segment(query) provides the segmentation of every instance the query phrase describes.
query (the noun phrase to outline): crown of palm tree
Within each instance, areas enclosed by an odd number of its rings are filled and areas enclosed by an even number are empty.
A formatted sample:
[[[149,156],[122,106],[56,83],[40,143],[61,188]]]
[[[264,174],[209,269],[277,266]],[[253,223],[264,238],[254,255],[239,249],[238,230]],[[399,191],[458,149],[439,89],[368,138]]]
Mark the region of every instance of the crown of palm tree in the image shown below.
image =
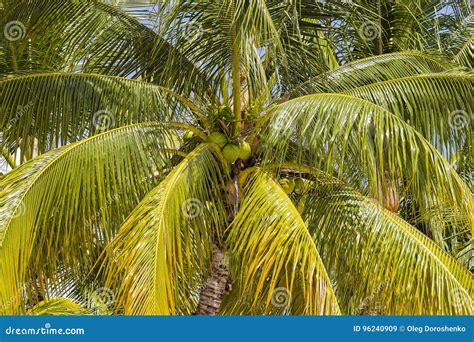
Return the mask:
[[[99,0],[8,0],[0,2],[0,93],[1,153],[10,170],[0,182],[0,314],[285,314],[472,314],[474,290],[471,271],[473,217],[472,176],[473,63],[472,14],[467,1],[346,1],[336,2],[252,0],[147,1],[146,11]]]

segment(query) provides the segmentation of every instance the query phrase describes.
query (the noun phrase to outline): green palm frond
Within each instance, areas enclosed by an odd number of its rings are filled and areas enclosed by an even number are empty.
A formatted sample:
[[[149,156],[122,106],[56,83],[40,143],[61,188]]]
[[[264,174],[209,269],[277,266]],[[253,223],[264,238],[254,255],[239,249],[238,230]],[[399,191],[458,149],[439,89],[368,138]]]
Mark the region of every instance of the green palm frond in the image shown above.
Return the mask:
[[[325,171],[347,181],[357,189],[383,202],[384,196],[390,189],[386,182],[393,183],[400,193],[400,197],[406,196],[414,199],[422,212],[426,213],[433,208],[454,208],[460,221],[472,222],[472,195],[469,189],[451,166],[435,148],[419,133],[401,119],[381,107],[363,99],[341,94],[316,94],[295,99],[276,107],[272,118],[264,135],[264,164],[287,161],[301,162]],[[465,234],[464,225],[459,229]]]
[[[119,232],[107,249],[113,261],[107,260],[105,265],[108,276],[106,286],[116,290],[116,301],[125,314],[146,315],[191,314],[196,310],[199,291],[210,265],[210,255],[212,247],[214,236],[222,237],[226,219],[223,200],[220,194],[224,186],[225,174],[222,170],[223,159],[213,146],[206,144],[198,147],[174,168],[155,189],[148,193],[144,200],[136,207],[122,225]]]
[[[261,50],[268,48],[266,59],[271,59],[270,52],[279,53],[283,52],[281,40],[266,1],[260,0],[243,1],[235,0],[209,0],[197,2],[190,0],[179,1],[165,0],[158,5],[157,15],[163,26],[164,36],[175,43],[176,48],[185,55],[206,74],[213,79],[215,85],[219,85],[225,80],[231,78],[235,80],[234,86],[240,87],[241,80],[247,79],[249,88],[241,90],[255,95],[266,88],[267,80]],[[241,93],[235,89],[233,95],[238,97]],[[240,102],[235,105],[240,106]]]
[[[26,314],[28,315],[41,316],[69,316],[84,315],[88,315],[92,314],[90,310],[67,298],[54,298],[52,299],[46,300],[37,304],[28,310]]]
[[[329,315],[339,314],[339,307],[327,274],[317,249],[299,213],[281,187],[264,172],[259,172],[251,178],[244,190],[244,195],[240,210],[230,228],[228,242],[231,247],[231,256],[230,261],[232,278],[236,281],[239,292],[235,299],[227,308],[230,313],[265,314],[308,314]]]
[[[205,79],[192,63],[154,31],[119,9],[115,7],[96,0],[79,1],[21,0],[6,0],[4,4],[4,12],[0,26],[13,21],[23,23],[25,38],[10,42],[0,35],[0,45],[6,53],[0,63],[0,73],[15,72],[19,70],[80,71],[126,77],[140,78],[189,93],[193,90],[200,89],[204,91],[207,87]]]
[[[20,147],[24,154],[31,145],[28,138],[35,137],[40,153],[67,143],[77,141],[109,129],[139,122],[154,121],[173,121],[196,122],[194,112],[198,112],[197,108],[189,101],[179,96],[169,89],[143,82],[115,77],[91,74],[65,73],[41,73],[9,78],[0,82],[0,120],[3,136],[2,144],[10,149]]]
[[[340,92],[348,90],[377,82],[423,74],[436,73],[445,71],[447,66],[445,62],[439,60],[435,57],[428,54],[415,51],[386,54],[379,56],[370,57],[347,64],[318,76],[309,80],[292,90],[292,97],[315,93]]]
[[[470,70],[474,69],[474,38],[471,36],[470,38],[461,48],[456,54],[453,59],[453,63],[454,62],[459,65],[463,66],[469,69]]]
[[[372,84],[346,91],[346,94],[366,99],[396,114],[422,134],[432,144],[445,154],[447,159],[454,153],[462,148],[472,132],[470,123],[473,119],[472,114],[474,110],[474,76],[462,74],[435,74],[433,75],[424,75],[386,81]]]
[[[347,314],[360,314],[455,315],[472,315],[474,311],[473,300],[474,294],[473,275],[419,231],[395,215],[389,212],[376,203],[357,193],[348,186],[333,180],[328,181],[318,176],[316,184],[308,196],[303,216],[315,240],[331,279],[335,283],[336,293],[342,309]]]
[[[342,1],[324,2],[319,6],[333,8],[337,6],[342,7],[338,15],[333,15],[333,24],[328,28],[335,45],[339,47],[339,54],[343,60],[348,61],[372,55],[378,55],[400,51],[412,50],[427,51],[437,51],[444,55],[453,48],[452,39],[452,33],[462,25],[465,18],[472,14],[471,4],[469,0],[402,0],[398,1],[386,0],[375,1],[371,0],[354,0],[352,1]]]
[[[104,244],[110,240],[122,221],[142,198],[157,182],[157,178],[166,172],[165,168],[170,166],[168,151],[179,147],[178,139],[174,133],[155,122],[132,125],[109,131],[79,142],[49,152],[24,164],[8,174],[0,183],[0,307],[1,313],[15,313],[22,309],[21,288],[27,277],[43,274],[54,283],[59,267],[69,267],[78,274],[88,271]]]

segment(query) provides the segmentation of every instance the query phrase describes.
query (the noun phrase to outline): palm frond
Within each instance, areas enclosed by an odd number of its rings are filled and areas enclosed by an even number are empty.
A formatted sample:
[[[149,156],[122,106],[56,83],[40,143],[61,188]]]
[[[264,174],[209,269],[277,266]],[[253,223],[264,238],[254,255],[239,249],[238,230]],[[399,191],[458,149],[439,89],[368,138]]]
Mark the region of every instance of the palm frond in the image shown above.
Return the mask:
[[[446,70],[446,63],[428,54],[414,51],[393,53],[370,57],[346,64],[334,70],[329,71],[305,82],[292,91],[292,97],[315,93],[341,92],[377,82],[423,74],[442,72]]]
[[[469,189],[451,166],[443,157],[423,136],[397,116],[368,101],[354,97],[340,94],[318,94],[295,99],[276,107],[264,136],[263,148],[265,152],[263,165],[287,161],[301,162],[325,171],[346,181],[363,193],[377,199],[382,203],[387,194],[395,188],[401,197],[413,198],[422,213],[428,214],[431,208],[453,208],[458,213],[459,233],[466,234],[464,221],[472,226],[472,195]],[[435,237],[440,233],[433,232]],[[443,241],[437,241],[441,246]]]
[[[457,64],[465,67],[469,70],[470,70],[474,69],[474,38],[471,36],[456,54],[453,59],[453,61]]]
[[[215,236],[221,236],[227,219],[221,194],[225,174],[222,170],[223,159],[213,146],[205,144],[199,146],[192,152],[163,179],[159,186],[152,190],[132,212],[122,225],[119,232],[107,249],[111,260],[106,259],[107,287],[116,290],[117,305],[122,308],[125,314],[146,315],[192,314],[196,310],[200,287],[210,268],[210,255]]]
[[[65,144],[83,139],[106,130],[137,122],[162,121],[196,122],[193,112],[197,111],[191,102],[182,98],[169,89],[143,82],[102,75],[70,73],[43,73],[39,74],[29,74],[0,81],[0,120],[3,136],[2,145],[10,149],[20,148],[23,154],[32,146],[28,143],[32,136],[37,142],[40,153]]]
[[[292,203],[281,187],[264,172],[257,172],[247,184],[240,210],[230,228],[230,232],[227,240],[231,248],[230,266],[232,279],[237,282],[237,290],[234,299],[225,310],[231,313],[266,314],[339,314],[339,307],[326,271],[305,223]]]
[[[155,122],[132,125],[102,133],[93,137],[49,152],[13,170],[0,182],[0,313],[16,313],[22,310],[22,289],[27,277],[43,276],[52,283],[56,281],[58,269],[65,268],[80,275],[87,273],[103,247],[113,236],[122,221],[165,172],[169,163],[169,149],[177,148],[179,143],[175,133]]]
[[[26,314],[28,315],[41,316],[67,316],[86,315],[90,315],[91,311],[68,298],[54,298],[39,303],[28,310]]]
[[[462,315],[472,315],[474,308],[472,299],[474,295],[473,277],[470,272],[437,246],[433,241],[398,217],[371,200],[357,193],[348,186],[338,181],[317,177],[316,184],[308,196],[303,216],[315,240],[331,279],[335,283],[336,293],[342,309],[347,314]]]
[[[472,114],[474,110],[474,76],[462,74],[432,74],[391,80],[372,84],[346,91],[345,94],[362,98],[373,102],[397,115],[418,131],[434,146],[441,152],[445,154],[447,159],[451,159],[452,155],[462,148],[472,132],[470,123],[473,119]]]
[[[2,35],[0,39],[0,45],[6,52],[0,64],[0,74],[23,70],[78,71],[128,77],[139,78],[183,91],[188,94],[199,89],[202,95],[207,87],[205,79],[192,63],[153,30],[114,6],[95,0],[82,1],[20,0],[4,1],[4,11],[0,25],[12,22],[22,23],[24,39],[9,41]]]
[[[266,49],[267,60],[270,51],[283,52],[282,45],[278,31],[265,1],[261,0],[242,1],[234,0],[209,0],[197,2],[190,0],[179,1],[165,0],[158,5],[157,15],[163,29],[163,34],[170,42],[174,42],[177,49],[189,58],[204,73],[210,76],[216,86],[231,78],[235,78],[237,82],[241,81],[247,84],[250,88],[241,90],[255,94],[266,88],[266,81],[265,66],[263,60],[263,50]],[[233,75],[232,67],[237,64],[241,67],[238,75]],[[233,89],[235,97],[240,93],[237,89]]]

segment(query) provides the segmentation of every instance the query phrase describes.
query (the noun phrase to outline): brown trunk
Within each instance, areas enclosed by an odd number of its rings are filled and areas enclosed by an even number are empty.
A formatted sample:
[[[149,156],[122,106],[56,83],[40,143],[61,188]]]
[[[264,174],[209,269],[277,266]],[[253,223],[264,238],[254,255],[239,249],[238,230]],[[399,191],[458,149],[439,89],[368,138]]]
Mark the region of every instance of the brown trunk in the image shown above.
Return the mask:
[[[229,268],[226,253],[221,249],[214,245],[213,251],[211,272],[202,289],[201,288],[200,297],[197,309],[195,313],[197,315],[218,315],[221,305],[223,299],[228,290],[229,278]]]

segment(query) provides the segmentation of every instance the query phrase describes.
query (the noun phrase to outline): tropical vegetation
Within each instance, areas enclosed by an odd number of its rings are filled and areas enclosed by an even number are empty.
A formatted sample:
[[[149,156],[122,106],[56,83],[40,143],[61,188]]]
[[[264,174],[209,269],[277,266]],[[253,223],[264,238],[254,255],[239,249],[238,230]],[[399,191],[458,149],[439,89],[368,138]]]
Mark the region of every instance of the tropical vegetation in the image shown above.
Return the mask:
[[[0,112],[2,161],[5,167],[0,184],[0,313],[6,315],[124,314],[129,315],[214,315],[218,314],[333,315],[387,314],[473,315],[473,146],[473,18],[469,1],[397,0],[312,1],[306,0],[162,0],[158,1],[42,0],[0,0]]]

